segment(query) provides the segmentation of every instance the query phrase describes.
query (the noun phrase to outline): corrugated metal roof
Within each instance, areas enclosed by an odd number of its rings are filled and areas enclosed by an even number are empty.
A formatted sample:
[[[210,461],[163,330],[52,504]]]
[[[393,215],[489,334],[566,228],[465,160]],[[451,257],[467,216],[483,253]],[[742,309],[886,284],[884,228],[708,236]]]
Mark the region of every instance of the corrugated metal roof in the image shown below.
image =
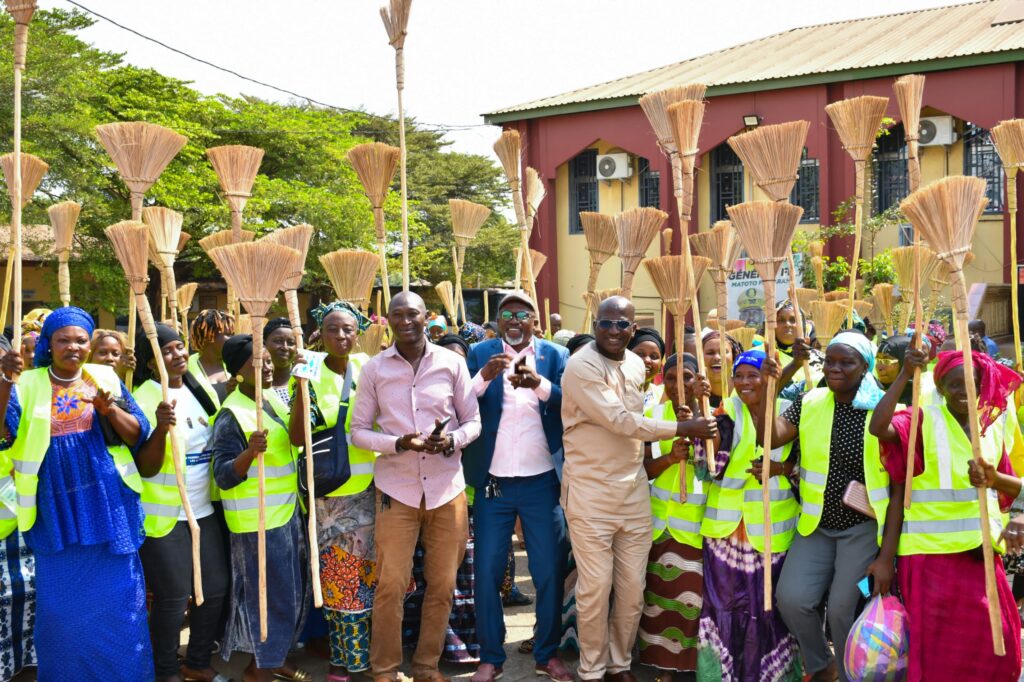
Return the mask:
[[[566,93],[490,112],[487,119],[510,120],[532,117],[514,114],[568,107],[579,110],[629,104],[628,99],[672,86],[695,82],[707,83],[710,96],[765,88],[756,85],[819,75],[828,83],[828,74],[845,74],[843,80],[849,79],[848,72],[897,65],[958,59],[1024,50],[1024,25],[1015,22],[992,27],[992,22],[1011,3],[1021,0],[984,0],[977,2],[832,23],[794,29],[659,68]]]

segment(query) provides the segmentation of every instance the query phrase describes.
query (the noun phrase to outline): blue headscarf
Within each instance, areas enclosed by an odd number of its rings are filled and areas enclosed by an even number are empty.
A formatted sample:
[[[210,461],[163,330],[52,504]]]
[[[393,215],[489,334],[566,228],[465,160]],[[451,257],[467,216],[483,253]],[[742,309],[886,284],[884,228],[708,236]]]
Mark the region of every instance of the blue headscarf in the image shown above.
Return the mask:
[[[734,362],[732,369],[734,373],[741,365],[748,365],[760,370],[766,357],[765,351],[759,350],[750,350],[742,353],[738,356]]]
[[[473,344],[482,341],[486,336],[484,328],[470,321],[465,321],[459,331],[459,336],[469,344]]]
[[[87,312],[77,307],[69,306],[56,309],[47,316],[37,341],[34,358],[34,367],[49,367],[52,363],[52,356],[50,345],[52,335],[58,330],[70,326],[75,326],[83,328],[91,338],[96,324]]]
[[[872,373],[875,367],[875,348],[868,338],[860,333],[852,332],[843,332],[838,334],[829,342],[828,346],[839,345],[844,345],[852,348],[860,354],[868,365],[868,370],[861,382],[852,403],[854,408],[864,410],[873,410],[881,400],[885,392],[880,388]]]
[[[357,308],[347,301],[335,301],[330,303],[322,304],[309,313],[319,327],[322,327],[323,321],[331,312],[341,311],[353,317],[357,323],[358,332],[362,332],[366,330],[370,324],[370,320],[359,312]]]

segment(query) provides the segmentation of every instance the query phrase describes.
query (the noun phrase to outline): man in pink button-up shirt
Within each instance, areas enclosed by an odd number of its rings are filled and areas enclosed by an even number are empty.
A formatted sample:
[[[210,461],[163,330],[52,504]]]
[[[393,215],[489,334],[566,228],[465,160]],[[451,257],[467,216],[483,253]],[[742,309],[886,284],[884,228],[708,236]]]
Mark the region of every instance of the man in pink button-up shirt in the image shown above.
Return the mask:
[[[380,453],[374,472],[378,498],[376,528],[378,581],[372,618],[371,663],[374,679],[397,680],[402,659],[401,628],[405,590],[411,579],[413,555],[418,538],[426,550],[424,571],[427,584],[421,619],[420,638],[413,659],[413,677],[416,682],[439,681],[444,679],[438,670],[458,567],[462,560],[468,531],[465,485],[460,459],[462,448],[479,436],[481,428],[477,401],[465,363],[459,355],[427,342],[424,332],[426,312],[422,297],[405,291],[392,298],[387,319],[396,343],[369,361],[362,370],[351,426],[352,443],[357,447]],[[435,436],[432,432],[447,419],[451,419]]]

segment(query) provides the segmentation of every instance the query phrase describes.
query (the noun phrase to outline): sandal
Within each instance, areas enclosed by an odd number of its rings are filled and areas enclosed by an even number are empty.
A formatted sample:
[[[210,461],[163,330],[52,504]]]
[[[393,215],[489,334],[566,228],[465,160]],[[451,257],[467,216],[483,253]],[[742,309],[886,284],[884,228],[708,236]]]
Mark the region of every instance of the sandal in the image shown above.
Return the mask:
[[[281,680],[285,682],[313,682],[313,678],[311,674],[301,669],[296,667],[293,673],[289,674],[282,669],[279,669],[273,673],[275,679]]]
[[[529,654],[533,652],[535,644],[535,638],[531,637],[532,638],[527,639],[520,643],[517,651],[521,654]]]

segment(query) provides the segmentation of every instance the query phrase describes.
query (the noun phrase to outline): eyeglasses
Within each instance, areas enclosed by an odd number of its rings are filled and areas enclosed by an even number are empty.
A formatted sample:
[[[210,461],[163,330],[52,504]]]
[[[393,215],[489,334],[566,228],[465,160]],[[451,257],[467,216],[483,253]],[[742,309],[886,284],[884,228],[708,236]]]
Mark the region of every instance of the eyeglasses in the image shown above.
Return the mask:
[[[524,322],[530,319],[534,315],[528,311],[520,311],[514,312],[507,310],[503,310],[500,314],[501,319],[507,321],[512,320],[513,318],[521,322]]]
[[[626,331],[633,323],[627,320],[618,320],[600,319],[596,321],[598,328],[604,330],[609,330],[615,327],[620,331]]]

